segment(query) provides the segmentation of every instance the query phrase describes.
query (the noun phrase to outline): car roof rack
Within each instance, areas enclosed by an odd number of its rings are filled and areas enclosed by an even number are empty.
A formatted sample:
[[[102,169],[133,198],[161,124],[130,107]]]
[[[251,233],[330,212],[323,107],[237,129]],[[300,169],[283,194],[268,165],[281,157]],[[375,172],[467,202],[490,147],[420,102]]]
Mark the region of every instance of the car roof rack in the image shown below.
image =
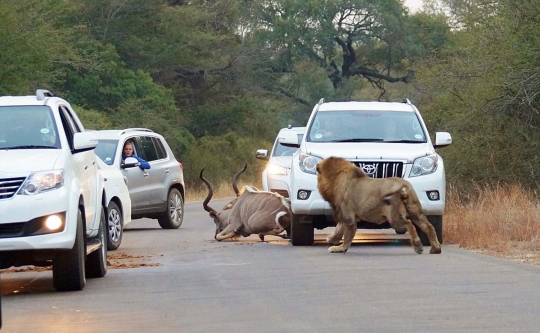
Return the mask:
[[[37,100],[43,100],[47,97],[54,97],[54,95],[49,90],[41,89],[37,89],[36,92],[36,96]]]
[[[323,98],[321,98],[318,103],[318,104],[322,104],[325,103],[325,99]]]
[[[120,135],[124,134],[128,132],[137,131],[149,132],[153,132],[152,130],[145,128],[126,128],[128,129],[124,129],[120,134]]]

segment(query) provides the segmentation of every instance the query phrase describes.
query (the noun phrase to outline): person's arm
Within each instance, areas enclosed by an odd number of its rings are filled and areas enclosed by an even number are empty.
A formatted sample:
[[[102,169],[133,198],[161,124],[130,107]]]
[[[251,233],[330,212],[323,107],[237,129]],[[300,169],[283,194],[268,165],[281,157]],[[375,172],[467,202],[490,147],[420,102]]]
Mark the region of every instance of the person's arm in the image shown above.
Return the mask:
[[[138,160],[140,164],[139,167],[144,170],[145,169],[150,169],[151,167],[149,163],[143,159],[137,156],[133,155],[131,156],[134,157]]]

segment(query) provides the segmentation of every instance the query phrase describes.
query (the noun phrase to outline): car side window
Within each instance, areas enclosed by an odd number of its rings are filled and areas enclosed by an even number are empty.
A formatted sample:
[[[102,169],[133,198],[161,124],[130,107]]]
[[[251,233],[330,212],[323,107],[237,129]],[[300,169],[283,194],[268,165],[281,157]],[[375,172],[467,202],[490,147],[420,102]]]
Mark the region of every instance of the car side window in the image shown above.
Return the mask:
[[[163,159],[167,158],[167,154],[162,142],[161,141],[159,138],[152,137],[152,139],[156,148],[158,156],[158,159]]]
[[[63,127],[71,150],[73,150],[74,149],[73,144],[73,138],[75,133],[79,132],[78,128],[73,122],[73,120],[66,109],[65,108],[61,106],[59,109]]]
[[[142,158],[149,162],[153,161],[158,159],[158,153],[154,144],[151,137],[141,136],[138,140],[142,151],[140,152]]]

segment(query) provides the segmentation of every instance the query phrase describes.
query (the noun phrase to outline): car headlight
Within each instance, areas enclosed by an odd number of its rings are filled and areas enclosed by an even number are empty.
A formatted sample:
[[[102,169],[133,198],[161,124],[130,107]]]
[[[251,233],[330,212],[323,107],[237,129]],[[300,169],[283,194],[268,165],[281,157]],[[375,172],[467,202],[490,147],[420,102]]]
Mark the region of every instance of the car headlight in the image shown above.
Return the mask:
[[[318,163],[322,161],[322,158],[309,155],[301,153],[299,157],[299,163],[300,169],[304,172],[312,174],[316,174],[316,167]]]
[[[435,153],[431,155],[425,156],[418,158],[414,160],[410,174],[410,177],[414,177],[419,176],[426,175],[434,173],[437,169],[438,165],[438,157]]]
[[[47,171],[34,172],[30,175],[23,184],[19,190],[18,194],[23,195],[34,195],[43,192],[59,188],[63,186],[64,182],[64,170],[51,170]]]
[[[267,173],[273,175],[286,175],[286,168],[280,165],[274,164],[268,164],[267,167]]]

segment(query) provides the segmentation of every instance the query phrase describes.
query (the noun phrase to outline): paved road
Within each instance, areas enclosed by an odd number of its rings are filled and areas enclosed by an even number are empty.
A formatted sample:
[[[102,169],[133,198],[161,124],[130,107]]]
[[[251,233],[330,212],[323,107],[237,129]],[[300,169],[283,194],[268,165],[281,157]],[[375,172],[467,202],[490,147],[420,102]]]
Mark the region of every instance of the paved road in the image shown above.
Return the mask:
[[[326,230],[317,235],[318,241],[312,247],[294,247],[287,242],[272,237],[270,242],[262,243],[255,237],[245,238],[238,242],[213,242],[214,225],[199,203],[186,205],[186,215],[183,226],[177,230],[161,230],[155,220],[135,220],[126,232],[120,249],[110,253],[111,264],[133,268],[109,269],[106,277],[89,281],[84,291],[63,293],[53,291],[51,271],[36,272],[2,273],[2,292],[3,332],[275,332],[538,332],[540,328],[540,267],[523,264],[473,253],[451,246],[444,246],[442,255],[415,254],[404,237],[395,235],[360,234],[347,254],[329,254],[323,241]],[[225,200],[211,204],[216,208],[223,207]]]

